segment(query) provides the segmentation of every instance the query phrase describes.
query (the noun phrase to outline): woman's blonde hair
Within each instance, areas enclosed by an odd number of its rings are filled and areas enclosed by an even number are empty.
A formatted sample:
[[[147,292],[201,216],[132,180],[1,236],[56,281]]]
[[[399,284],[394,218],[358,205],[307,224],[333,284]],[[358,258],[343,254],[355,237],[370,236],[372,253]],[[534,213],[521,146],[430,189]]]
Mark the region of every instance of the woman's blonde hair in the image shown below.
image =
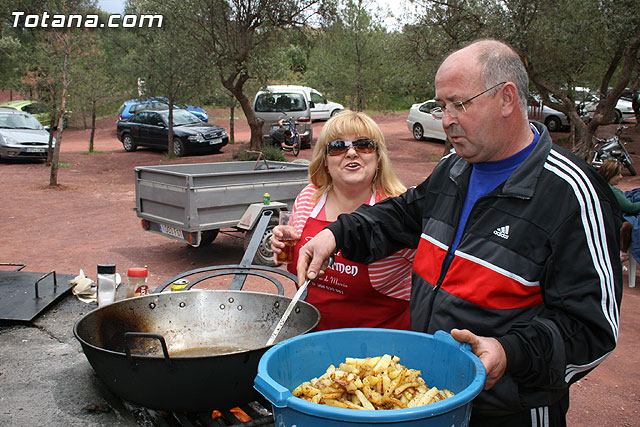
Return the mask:
[[[611,159],[607,159],[609,160],[605,160],[599,169],[599,172],[608,183],[611,179],[621,173],[622,169],[622,165],[617,160]]]
[[[380,192],[386,197],[400,195],[406,191],[406,187],[400,182],[392,168],[391,162],[389,158],[385,140],[378,125],[366,113],[344,110],[327,121],[321,131],[314,149],[309,169],[310,182],[318,188],[315,197],[319,197],[328,191],[332,183],[331,175],[325,170],[325,161],[327,146],[331,141],[350,135],[368,137],[375,141],[378,160],[378,169],[374,177],[374,183],[376,190]]]

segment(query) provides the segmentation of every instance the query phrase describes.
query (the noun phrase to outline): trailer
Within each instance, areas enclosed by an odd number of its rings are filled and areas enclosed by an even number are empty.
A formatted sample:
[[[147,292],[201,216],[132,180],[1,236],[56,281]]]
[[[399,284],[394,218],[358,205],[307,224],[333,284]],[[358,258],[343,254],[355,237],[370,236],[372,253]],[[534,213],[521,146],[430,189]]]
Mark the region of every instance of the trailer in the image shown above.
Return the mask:
[[[244,233],[245,249],[251,239],[259,218],[265,210],[274,211],[270,223],[261,240],[254,262],[265,265],[273,265],[273,253],[270,246],[271,229],[277,224],[279,211],[291,209],[296,196],[308,183],[308,162],[281,162],[261,160],[255,162],[250,161],[134,167],[135,181],[136,214],[141,219],[142,229],[197,247],[208,246],[214,241],[220,230],[227,229]],[[270,200],[268,204],[265,196],[268,192]]]

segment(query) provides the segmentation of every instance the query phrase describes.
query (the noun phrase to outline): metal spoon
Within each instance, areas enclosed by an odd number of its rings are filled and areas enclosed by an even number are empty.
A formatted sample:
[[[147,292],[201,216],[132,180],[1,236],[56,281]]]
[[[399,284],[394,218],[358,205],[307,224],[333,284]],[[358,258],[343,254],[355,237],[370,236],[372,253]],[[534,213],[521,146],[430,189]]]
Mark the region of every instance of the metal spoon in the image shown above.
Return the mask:
[[[284,313],[267,342],[266,346],[272,345],[277,337],[280,331],[286,322],[292,311],[295,306],[306,289],[311,279],[307,278],[302,285],[298,289],[296,293],[290,302]],[[329,259],[327,267],[328,268],[333,264],[334,260],[333,254]]]

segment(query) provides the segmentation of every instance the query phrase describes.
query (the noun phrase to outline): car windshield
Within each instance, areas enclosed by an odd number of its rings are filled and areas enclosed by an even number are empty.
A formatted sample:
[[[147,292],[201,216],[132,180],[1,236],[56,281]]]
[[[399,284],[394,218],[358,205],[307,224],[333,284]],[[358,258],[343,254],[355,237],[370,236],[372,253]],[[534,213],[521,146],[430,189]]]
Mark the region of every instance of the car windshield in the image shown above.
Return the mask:
[[[0,128],[19,129],[27,129],[40,130],[44,129],[40,122],[32,116],[26,114],[6,113],[0,113]]]
[[[264,92],[266,93],[261,93],[256,101],[255,112],[280,112],[301,111],[305,111],[307,107],[303,94],[295,93],[280,93]]]
[[[191,124],[202,124],[202,121],[196,116],[192,114],[185,110],[173,110],[173,126],[179,126]],[[168,121],[168,111],[164,111],[160,113],[163,117],[166,123]]]

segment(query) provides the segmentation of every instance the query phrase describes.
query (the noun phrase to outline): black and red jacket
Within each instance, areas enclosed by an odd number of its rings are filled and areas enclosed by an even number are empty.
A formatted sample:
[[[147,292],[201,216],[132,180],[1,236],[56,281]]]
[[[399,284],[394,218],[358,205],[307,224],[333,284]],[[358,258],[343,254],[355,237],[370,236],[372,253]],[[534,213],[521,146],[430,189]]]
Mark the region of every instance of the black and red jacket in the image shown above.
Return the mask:
[[[363,206],[350,215],[342,215],[328,227],[335,235],[338,247],[346,258],[368,263],[405,247],[418,247],[414,263],[411,298],[411,329],[431,333],[439,330],[468,329],[478,335],[497,338],[504,347],[508,362],[506,374],[491,390],[482,392],[474,402],[474,412],[499,415],[552,404],[569,391],[568,387],[604,360],[616,346],[622,290],[622,278],[618,241],[620,222],[619,207],[608,185],[593,168],[567,151],[554,145],[545,127],[534,122],[542,136],[533,151],[503,184],[477,201],[470,213],[463,235],[450,264],[445,268],[445,256],[454,238],[471,171],[471,164],[456,155],[449,155],[441,161],[427,180],[398,197],[388,199],[373,206]]]

